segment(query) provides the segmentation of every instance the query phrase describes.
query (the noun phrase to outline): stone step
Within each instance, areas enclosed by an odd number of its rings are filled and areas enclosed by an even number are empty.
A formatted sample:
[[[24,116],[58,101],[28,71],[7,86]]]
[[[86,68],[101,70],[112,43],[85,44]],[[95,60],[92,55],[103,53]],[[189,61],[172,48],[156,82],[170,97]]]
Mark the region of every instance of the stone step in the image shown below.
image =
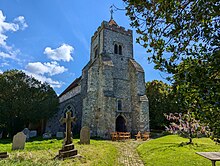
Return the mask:
[[[0,155],[7,155],[7,152],[0,152]]]
[[[77,150],[75,149],[67,151],[59,151],[59,154],[61,158],[71,157],[77,155]]]
[[[62,150],[66,151],[74,149],[74,144],[67,144],[69,145],[64,145],[62,148]]]
[[[10,156],[6,153],[8,152],[0,152],[0,158],[6,158]]]

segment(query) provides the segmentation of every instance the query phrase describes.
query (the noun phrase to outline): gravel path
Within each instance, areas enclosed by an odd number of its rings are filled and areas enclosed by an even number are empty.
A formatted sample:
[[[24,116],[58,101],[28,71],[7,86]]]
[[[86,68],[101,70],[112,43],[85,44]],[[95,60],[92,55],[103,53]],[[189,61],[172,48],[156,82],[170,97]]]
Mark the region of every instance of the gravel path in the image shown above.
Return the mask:
[[[127,140],[123,142],[111,142],[118,148],[120,155],[120,157],[118,159],[118,163],[120,163],[120,165],[127,166],[144,166],[144,165],[137,152],[136,149],[139,144],[143,143],[144,142],[129,140]]]

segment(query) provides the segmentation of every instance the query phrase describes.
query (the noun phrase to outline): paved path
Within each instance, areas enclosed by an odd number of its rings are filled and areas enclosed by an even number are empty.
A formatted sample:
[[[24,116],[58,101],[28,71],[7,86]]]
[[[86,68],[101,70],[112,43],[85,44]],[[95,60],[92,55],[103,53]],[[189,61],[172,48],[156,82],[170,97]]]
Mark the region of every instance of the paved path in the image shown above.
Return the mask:
[[[120,155],[120,157],[118,159],[118,163],[120,163],[120,165],[127,166],[144,166],[144,165],[137,152],[136,149],[139,144],[144,143],[142,142],[130,140],[129,141],[119,142],[115,141],[117,142],[111,142],[118,148]]]

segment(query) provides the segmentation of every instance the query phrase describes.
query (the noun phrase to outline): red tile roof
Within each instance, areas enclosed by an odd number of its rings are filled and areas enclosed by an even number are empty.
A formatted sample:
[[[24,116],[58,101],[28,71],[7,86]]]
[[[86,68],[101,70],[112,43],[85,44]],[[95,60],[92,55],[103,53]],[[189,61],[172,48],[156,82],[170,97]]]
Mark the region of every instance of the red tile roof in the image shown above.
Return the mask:
[[[110,26],[115,25],[113,26],[118,26],[118,25],[112,18],[109,22],[109,23]]]

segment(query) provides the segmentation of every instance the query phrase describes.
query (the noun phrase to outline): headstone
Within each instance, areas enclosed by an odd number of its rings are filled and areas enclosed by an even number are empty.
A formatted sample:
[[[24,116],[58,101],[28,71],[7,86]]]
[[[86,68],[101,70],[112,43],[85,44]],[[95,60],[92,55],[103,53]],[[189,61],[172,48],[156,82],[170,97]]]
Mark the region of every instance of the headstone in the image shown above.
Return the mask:
[[[56,138],[64,138],[64,133],[62,132],[57,132],[56,134]]]
[[[26,136],[23,132],[21,132],[17,133],[15,136],[14,134],[12,146],[12,150],[23,149],[24,149],[25,146]]]
[[[35,130],[31,130],[29,134],[29,136],[30,138],[38,136],[37,135],[37,131]]]
[[[48,139],[53,137],[52,136],[51,133],[44,133],[43,136],[44,139]]]
[[[24,128],[22,132],[26,135],[26,140],[29,140],[30,136],[30,130],[28,128]]]
[[[86,126],[82,127],[82,128],[80,132],[80,144],[90,144],[90,128]]]

